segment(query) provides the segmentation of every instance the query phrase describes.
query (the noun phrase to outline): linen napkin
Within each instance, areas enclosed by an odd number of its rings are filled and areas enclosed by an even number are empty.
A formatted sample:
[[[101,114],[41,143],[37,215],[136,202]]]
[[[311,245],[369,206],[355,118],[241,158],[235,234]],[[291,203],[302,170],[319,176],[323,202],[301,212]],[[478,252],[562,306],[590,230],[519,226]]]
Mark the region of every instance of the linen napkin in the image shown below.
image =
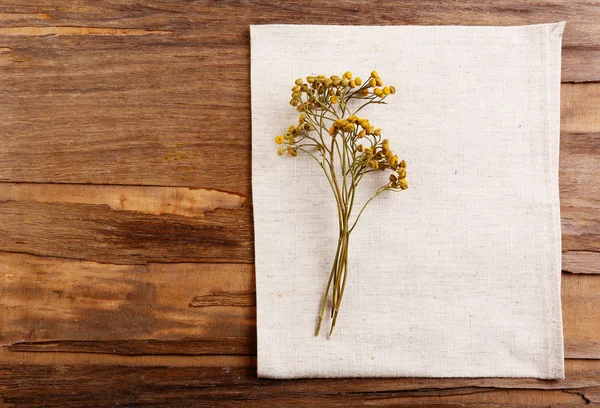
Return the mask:
[[[558,182],[561,35],[565,24],[561,23],[510,27],[446,26],[321,26],[275,25],[251,26],[252,144],[252,172],[256,262],[258,354],[258,376],[275,378],[326,377],[516,377],[563,378],[563,348],[560,289],[561,245]],[[319,74],[341,76],[346,70],[367,79],[373,69],[398,92],[386,98],[387,105],[371,105],[360,112],[389,138],[391,147],[407,164],[409,189],[399,193],[387,192],[371,202],[350,239],[348,283],[333,337],[327,340],[328,320],[324,321],[321,337],[313,337],[317,316],[337,243],[337,218],[334,198],[320,167],[306,155],[278,157],[273,139],[297,122],[298,112],[288,104],[294,79]],[[387,175],[365,176],[356,198],[363,204],[386,179]]]

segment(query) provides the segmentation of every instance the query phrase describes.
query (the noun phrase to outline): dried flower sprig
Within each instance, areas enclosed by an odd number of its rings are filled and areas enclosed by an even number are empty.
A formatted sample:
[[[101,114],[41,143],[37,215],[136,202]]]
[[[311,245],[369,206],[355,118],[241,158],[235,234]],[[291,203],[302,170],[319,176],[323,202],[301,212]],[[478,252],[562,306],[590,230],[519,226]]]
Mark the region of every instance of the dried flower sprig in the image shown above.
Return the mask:
[[[383,191],[400,191],[408,188],[406,162],[392,152],[388,139],[382,139],[382,130],[372,125],[368,119],[356,116],[362,109],[371,104],[385,104],[384,99],[396,92],[395,86],[385,86],[377,71],[372,71],[368,79],[363,82],[360,77],[354,77],[350,71],[340,76],[308,76],[305,80],[298,78],[292,88],[290,104],[300,113],[297,125],[291,125],[284,134],[274,137],[278,145],[277,154],[295,157],[300,153],[305,153],[316,161],[325,173],[336,201],[339,221],[339,238],[331,271],[321,305],[315,335],[319,334],[330,293],[332,302],[331,311],[332,320],[329,333],[330,337],[336,324],[346,284],[348,271],[348,252],[350,236],[367,205]],[[371,198],[365,203],[356,216],[352,218],[356,190],[364,175],[372,172],[391,170],[388,182],[379,188]]]

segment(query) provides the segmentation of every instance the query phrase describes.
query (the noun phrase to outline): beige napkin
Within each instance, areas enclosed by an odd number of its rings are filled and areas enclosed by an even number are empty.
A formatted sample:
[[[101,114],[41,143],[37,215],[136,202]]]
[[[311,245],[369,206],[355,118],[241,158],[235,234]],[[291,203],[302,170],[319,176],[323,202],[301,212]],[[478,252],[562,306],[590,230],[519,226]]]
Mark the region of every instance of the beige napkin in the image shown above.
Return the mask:
[[[560,288],[561,245],[558,182],[560,66],[561,39],[564,23],[510,27],[406,26],[373,27],[268,25],[251,27],[253,200],[255,229],[259,376],[278,378],[319,377],[518,377],[563,378],[563,351]],[[408,164],[408,191],[383,194],[370,204],[352,237],[349,256],[350,270],[344,299],[333,338],[313,337],[321,297],[329,274],[337,240],[337,220],[334,199],[321,169],[308,157],[277,156],[273,138],[297,121],[298,113],[288,104],[294,79],[312,74],[339,75],[348,70],[366,79],[373,68],[399,91],[387,99],[388,105],[369,106],[360,113],[383,129],[393,148]],[[363,203],[383,182],[384,175],[364,178],[357,198]]]

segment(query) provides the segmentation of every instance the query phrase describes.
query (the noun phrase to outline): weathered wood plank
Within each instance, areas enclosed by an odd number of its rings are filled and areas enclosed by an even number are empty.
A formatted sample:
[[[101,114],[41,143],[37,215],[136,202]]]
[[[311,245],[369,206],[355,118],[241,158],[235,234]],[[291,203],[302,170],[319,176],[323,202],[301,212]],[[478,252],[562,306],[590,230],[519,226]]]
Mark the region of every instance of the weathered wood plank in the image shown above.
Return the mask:
[[[581,262],[577,262],[577,254],[583,254],[587,251],[600,252],[600,133],[573,133],[563,132],[561,136],[560,153],[559,180],[562,230],[562,251],[576,251],[565,257],[563,269],[569,270],[581,266]],[[569,128],[574,118],[568,113],[564,113],[565,125]],[[585,120],[585,117],[579,117],[578,120]],[[600,103],[597,109],[600,115]],[[590,260],[589,256],[581,259]],[[578,104],[585,105],[584,100]],[[570,95],[566,102],[570,101]],[[600,267],[597,263],[596,268]]]
[[[14,404],[20,407],[78,407],[83,406],[112,407],[117,405],[134,406],[139,405],[169,407],[189,406],[208,407],[226,407],[249,406],[258,407],[291,406],[297,407],[330,406],[358,407],[371,406],[426,406],[495,407],[499,406],[522,407],[537,407],[541,406],[570,407],[585,405],[587,400],[595,400],[600,386],[600,362],[593,361],[567,360],[567,379],[563,381],[546,381],[531,379],[435,379],[413,378],[385,379],[329,379],[285,381],[256,379],[254,367],[144,367],[81,365],[57,366],[0,366],[0,398],[6,404]]]
[[[0,288],[0,343],[4,345],[23,342],[51,341],[37,346],[38,351],[60,350],[71,351],[134,354],[136,346],[140,354],[222,354],[231,351],[235,354],[255,354],[255,308],[226,306],[205,308],[189,307],[189,302],[198,295],[211,294],[216,291],[236,292],[254,287],[253,267],[249,265],[187,264],[114,265],[12,254],[0,253],[0,270],[2,277]],[[32,345],[22,345],[20,349],[32,350]],[[222,342],[219,352],[217,340]],[[55,340],[73,341],[62,343]]]
[[[586,84],[562,84],[561,89],[561,131],[573,134],[582,133],[600,133],[600,83],[590,83]],[[598,147],[598,135],[596,137],[594,146]]]
[[[202,217],[208,215],[218,209],[241,209],[247,201],[243,195],[221,191],[178,187],[120,186],[57,184],[28,184],[2,183],[0,190],[0,201],[25,201],[39,203],[80,204],[105,206],[115,211],[125,211],[156,215],[163,215],[167,214],[191,217]]]
[[[38,201],[20,201],[6,200],[0,202],[0,250],[5,251],[39,255],[91,260],[101,262],[121,264],[143,264],[150,262],[251,262],[253,258],[253,240],[251,222],[251,210],[246,207],[239,209],[216,208],[208,215],[197,217],[179,216],[166,214],[159,216],[129,211],[114,210],[103,204],[42,203]],[[154,205],[160,208],[164,205],[158,201]],[[197,208],[201,211],[205,204],[200,203]]]
[[[596,252],[576,251],[568,251],[562,253],[562,264],[563,272],[588,274],[600,274],[600,253]]]
[[[14,254],[0,253],[0,269],[3,279],[0,289],[0,342],[15,351],[101,353],[125,355],[142,355],[255,354],[256,330],[254,299],[254,267],[243,264],[182,264],[114,265]],[[567,357],[582,358],[600,358],[600,276],[580,274],[563,274],[563,297],[565,348]],[[195,306],[190,304],[194,299],[202,299]]]
[[[600,275],[579,275],[563,274],[562,298],[565,347],[565,356],[571,358],[583,358],[600,359]]]

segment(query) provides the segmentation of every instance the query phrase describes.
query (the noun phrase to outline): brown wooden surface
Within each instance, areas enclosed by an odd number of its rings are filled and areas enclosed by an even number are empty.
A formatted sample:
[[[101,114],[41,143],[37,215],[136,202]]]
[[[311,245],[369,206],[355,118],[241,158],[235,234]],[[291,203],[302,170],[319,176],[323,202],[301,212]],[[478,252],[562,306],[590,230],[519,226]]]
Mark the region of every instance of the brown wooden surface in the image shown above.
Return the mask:
[[[600,404],[600,81],[600,33],[600,1],[390,1],[366,2],[339,0],[334,2],[248,1],[74,1],[0,1],[0,351],[0,406],[32,407],[195,406],[205,407],[344,406],[568,407]],[[560,184],[563,237],[563,307],[567,379],[561,382],[526,379],[363,379],[273,381],[256,379],[256,316],[254,294],[253,239],[250,174],[249,24],[278,23],[311,24],[414,24],[515,25],[567,20],[563,43]]]

